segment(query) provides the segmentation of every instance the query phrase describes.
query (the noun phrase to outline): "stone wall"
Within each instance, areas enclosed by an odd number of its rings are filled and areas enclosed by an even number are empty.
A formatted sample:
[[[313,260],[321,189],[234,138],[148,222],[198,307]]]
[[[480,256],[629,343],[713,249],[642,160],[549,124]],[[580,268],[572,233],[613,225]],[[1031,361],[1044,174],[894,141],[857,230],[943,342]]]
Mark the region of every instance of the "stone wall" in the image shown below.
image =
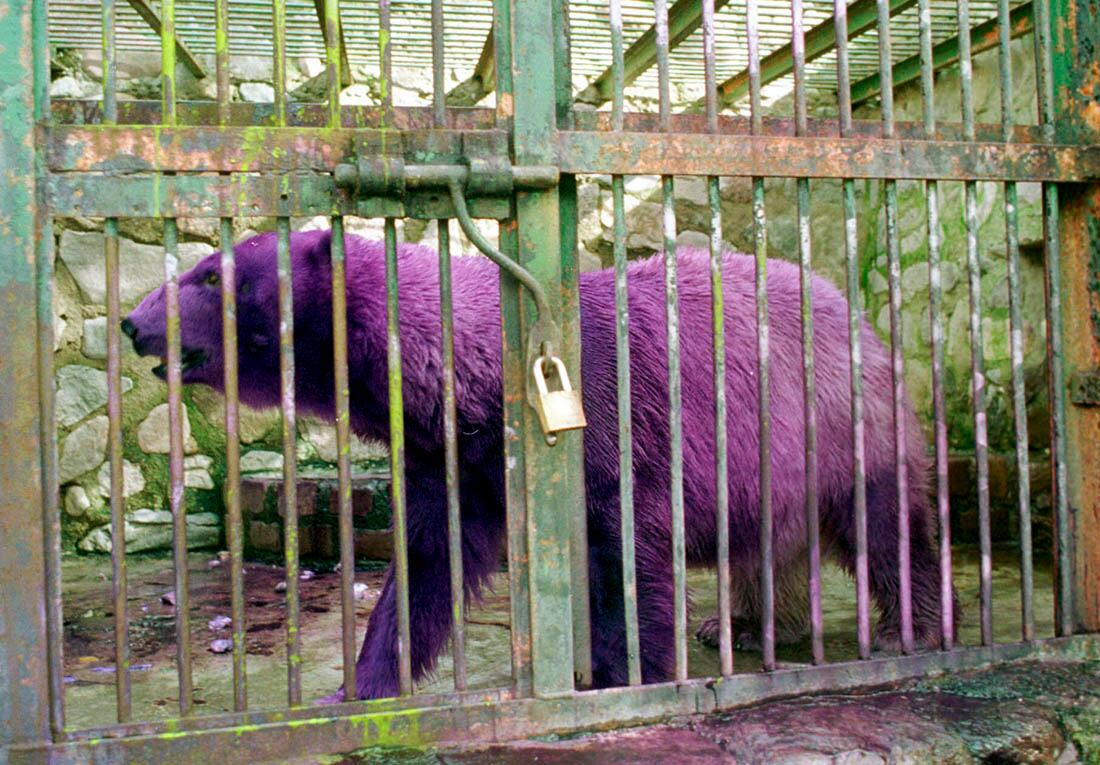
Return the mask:
[[[102,221],[73,219],[56,222],[56,376],[65,543],[86,551],[109,551],[106,389],[106,332]],[[171,519],[165,508],[167,477],[167,410],[164,385],[149,372],[155,362],[137,357],[123,344],[123,406],[127,551],[155,549],[169,545]],[[991,447],[999,452],[1011,451],[1013,434],[1008,337],[1008,310],[1002,188],[995,184],[978,184],[978,203],[983,325]],[[965,453],[973,448],[969,382],[968,292],[961,183],[939,184],[947,361],[948,423],[952,450]],[[926,227],[923,185],[902,182],[898,189],[906,382],[926,422],[931,417]],[[192,546],[219,544],[224,471],[223,399],[205,388],[188,388],[184,392],[188,529]],[[1019,212],[1031,448],[1046,449],[1042,248],[1038,185],[1021,183]],[[867,315],[883,338],[889,337],[885,226],[881,181],[857,181],[859,271]],[[122,304],[124,313],[163,279],[162,225],[156,220],[121,221]],[[820,180],[812,182],[811,227],[815,269],[841,286],[846,278],[840,182]],[[612,207],[609,177],[580,178],[578,239],[584,269],[611,265]],[[633,177],[625,184],[629,256],[646,257],[662,248],[660,190],[657,178]],[[242,471],[280,471],[282,462],[278,411],[241,411]],[[769,255],[790,260],[796,257],[795,181],[771,180],[766,183]],[[710,220],[704,179],[676,178],[675,203],[679,243],[706,247]],[[729,177],[721,184],[723,241],[733,250],[751,251],[753,226],[749,180]],[[52,93],[58,97],[100,98],[96,58],[65,50],[55,57]],[[270,61],[235,58],[232,69],[234,99],[262,102],[273,99]],[[122,97],[159,98],[159,56],[134,55],[119,65]],[[996,56],[992,51],[974,59],[977,121],[991,123],[1000,120]],[[217,245],[216,220],[180,220],[180,267],[185,270]],[[1013,45],[1017,120],[1034,121],[1034,92],[1030,37]],[[301,423],[299,461],[329,471],[335,458],[333,429],[320,423]],[[304,59],[291,68],[290,84],[301,101],[319,96],[320,60]],[[398,103],[423,103],[430,88],[429,72],[399,72],[395,96]],[[938,109],[942,120],[958,119],[958,74],[948,69],[937,76]],[[345,103],[376,103],[378,87],[369,72],[361,72],[357,83],[344,92]],[[400,239],[435,246],[435,227],[421,220],[399,223]],[[920,99],[915,85],[898,90],[896,108],[899,119],[919,119]],[[380,444],[358,444],[352,458],[360,464],[375,464],[386,455]],[[180,79],[184,97],[211,98],[211,82]],[[348,231],[380,239],[381,222],[350,219]],[[270,219],[237,220],[239,239],[272,227]],[[1011,507],[1011,469],[1005,469],[1000,497]],[[293,220],[294,229],[323,227],[326,219]],[[462,254],[475,250],[454,226],[453,238]],[[480,222],[486,234],[495,240],[495,222]],[[789,110],[789,102],[778,102],[775,111]],[[874,119],[873,105],[863,116]]]

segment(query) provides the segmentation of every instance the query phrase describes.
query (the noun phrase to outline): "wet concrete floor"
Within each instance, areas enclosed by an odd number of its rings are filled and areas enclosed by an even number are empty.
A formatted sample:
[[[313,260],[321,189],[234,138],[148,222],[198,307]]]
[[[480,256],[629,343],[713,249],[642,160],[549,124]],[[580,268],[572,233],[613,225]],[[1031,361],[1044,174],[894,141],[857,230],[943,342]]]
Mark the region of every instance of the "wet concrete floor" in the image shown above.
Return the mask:
[[[69,555],[63,561],[67,721],[73,729],[115,723],[114,648],[109,557]],[[161,598],[174,588],[170,556],[130,556],[128,563],[133,720],[163,719],[178,715],[174,609]],[[210,651],[212,641],[230,637],[229,628],[211,629],[208,622],[230,614],[228,566],[212,551],[192,553],[189,557],[194,694],[197,714],[232,710],[231,656]],[[245,579],[247,610],[248,692],[251,709],[278,709],[286,704],[284,596],[275,589],[283,579],[282,568],[262,563],[247,563]],[[306,701],[332,693],[341,683],[339,572],[328,571],[301,582],[302,694]],[[509,684],[510,653],[506,575],[497,574],[494,590],[468,613],[467,646],[469,683],[472,688],[504,687]],[[854,584],[842,571],[830,567],[825,572],[823,597],[827,659],[834,661],[856,658]],[[994,560],[994,629],[998,642],[1018,641],[1020,609],[1018,559],[1015,549],[998,548]],[[979,642],[978,555],[972,548],[958,548],[955,554],[955,574],[962,612],[959,635],[963,645]],[[693,602],[689,627],[691,633],[716,607],[714,571],[696,570],[688,573]],[[1038,637],[1053,635],[1053,603],[1051,567],[1036,561],[1035,600]],[[366,597],[357,603],[357,638],[360,642],[383,579],[380,569],[356,572],[356,581],[367,585]],[[691,676],[709,676],[719,674],[717,651],[692,640],[688,657]],[[435,676],[416,688],[423,692],[447,691],[454,687],[449,657],[442,658]],[[803,662],[809,659],[808,645],[779,647],[780,662]],[[737,651],[735,658],[736,671],[755,671],[760,667],[759,653]]]

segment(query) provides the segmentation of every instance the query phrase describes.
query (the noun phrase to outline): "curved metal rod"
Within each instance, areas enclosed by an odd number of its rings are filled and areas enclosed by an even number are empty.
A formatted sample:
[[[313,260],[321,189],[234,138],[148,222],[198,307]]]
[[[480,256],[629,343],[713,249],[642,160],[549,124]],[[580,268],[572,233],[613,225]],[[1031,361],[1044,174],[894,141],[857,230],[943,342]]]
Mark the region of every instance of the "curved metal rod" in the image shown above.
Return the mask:
[[[535,303],[539,318],[536,327],[545,333],[541,340],[540,352],[545,355],[552,355],[549,343],[556,335],[556,328],[544,289],[531,273],[514,260],[493,247],[477,228],[468,211],[465,200],[462,186],[458,178],[453,177],[448,180],[448,186],[457,219],[462,230],[470,241],[487,257],[519,282],[530,292]]]

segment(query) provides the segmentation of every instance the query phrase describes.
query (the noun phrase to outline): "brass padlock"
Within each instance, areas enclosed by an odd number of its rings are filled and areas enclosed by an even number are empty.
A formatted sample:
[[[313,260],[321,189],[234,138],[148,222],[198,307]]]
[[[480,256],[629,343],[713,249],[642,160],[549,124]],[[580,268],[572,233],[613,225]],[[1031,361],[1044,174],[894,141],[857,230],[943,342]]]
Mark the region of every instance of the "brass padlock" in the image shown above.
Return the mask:
[[[552,446],[555,442],[554,434],[561,431],[583,428],[587,425],[583,410],[581,392],[572,388],[564,363],[555,356],[542,355],[536,359],[533,369],[534,378],[537,390],[536,406],[541,428]],[[554,365],[562,386],[562,390],[549,392],[543,370],[543,365],[548,362]]]

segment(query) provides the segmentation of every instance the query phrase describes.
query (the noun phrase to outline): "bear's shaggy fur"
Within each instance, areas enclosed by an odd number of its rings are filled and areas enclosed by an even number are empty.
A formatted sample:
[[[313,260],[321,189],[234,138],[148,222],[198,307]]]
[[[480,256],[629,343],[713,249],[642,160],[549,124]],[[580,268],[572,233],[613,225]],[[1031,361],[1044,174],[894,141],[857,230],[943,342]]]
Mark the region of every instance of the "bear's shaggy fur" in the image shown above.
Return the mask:
[[[399,246],[400,311],[408,480],[408,536],[413,672],[417,679],[429,672],[447,642],[451,620],[442,433],[441,356],[437,253],[422,246]],[[663,264],[656,256],[628,267],[637,565],[643,679],[652,682],[669,679],[674,661],[670,525],[669,436]],[[499,269],[486,259],[461,257],[453,260],[455,344],[465,586],[468,597],[476,597],[497,566],[505,532]],[[594,679],[598,687],[626,683],[626,665],[621,586],[613,271],[581,275],[582,387],[588,423],[584,443],[590,559]],[[793,572],[805,566],[804,471],[799,272],[787,262],[769,261],[767,281],[770,317],[773,497],[776,571]],[[683,385],[683,449],[687,555],[690,564],[711,565],[715,558],[715,484],[710,286],[707,253],[683,247],[678,254]],[[751,592],[758,564],[758,459],[756,329],[751,257],[725,254],[731,565],[734,579]],[[847,305],[840,291],[817,277],[813,283],[821,530],[827,549],[850,571],[854,560]],[[892,647],[898,640],[897,520],[890,354],[865,322],[861,334],[864,351],[867,503],[871,588],[881,616],[876,637],[881,647]],[[348,324],[352,427],[361,437],[388,438],[386,311],[383,244],[346,237]],[[307,232],[291,236],[297,405],[301,413],[332,419],[334,415],[331,308],[330,232]],[[276,407],[280,403],[275,235],[263,234],[236,246],[241,402],[253,407]],[[918,643],[934,646],[939,632],[939,575],[927,489],[928,462],[921,425],[907,406],[914,623]],[[219,255],[214,253],[179,279],[186,381],[223,389]],[[397,693],[395,587],[390,575],[369,624],[357,666],[358,698],[388,697]],[[125,321],[138,353],[163,357],[166,348],[164,296],[162,287],[147,297]],[[753,621],[755,597],[745,597],[739,616]]]

